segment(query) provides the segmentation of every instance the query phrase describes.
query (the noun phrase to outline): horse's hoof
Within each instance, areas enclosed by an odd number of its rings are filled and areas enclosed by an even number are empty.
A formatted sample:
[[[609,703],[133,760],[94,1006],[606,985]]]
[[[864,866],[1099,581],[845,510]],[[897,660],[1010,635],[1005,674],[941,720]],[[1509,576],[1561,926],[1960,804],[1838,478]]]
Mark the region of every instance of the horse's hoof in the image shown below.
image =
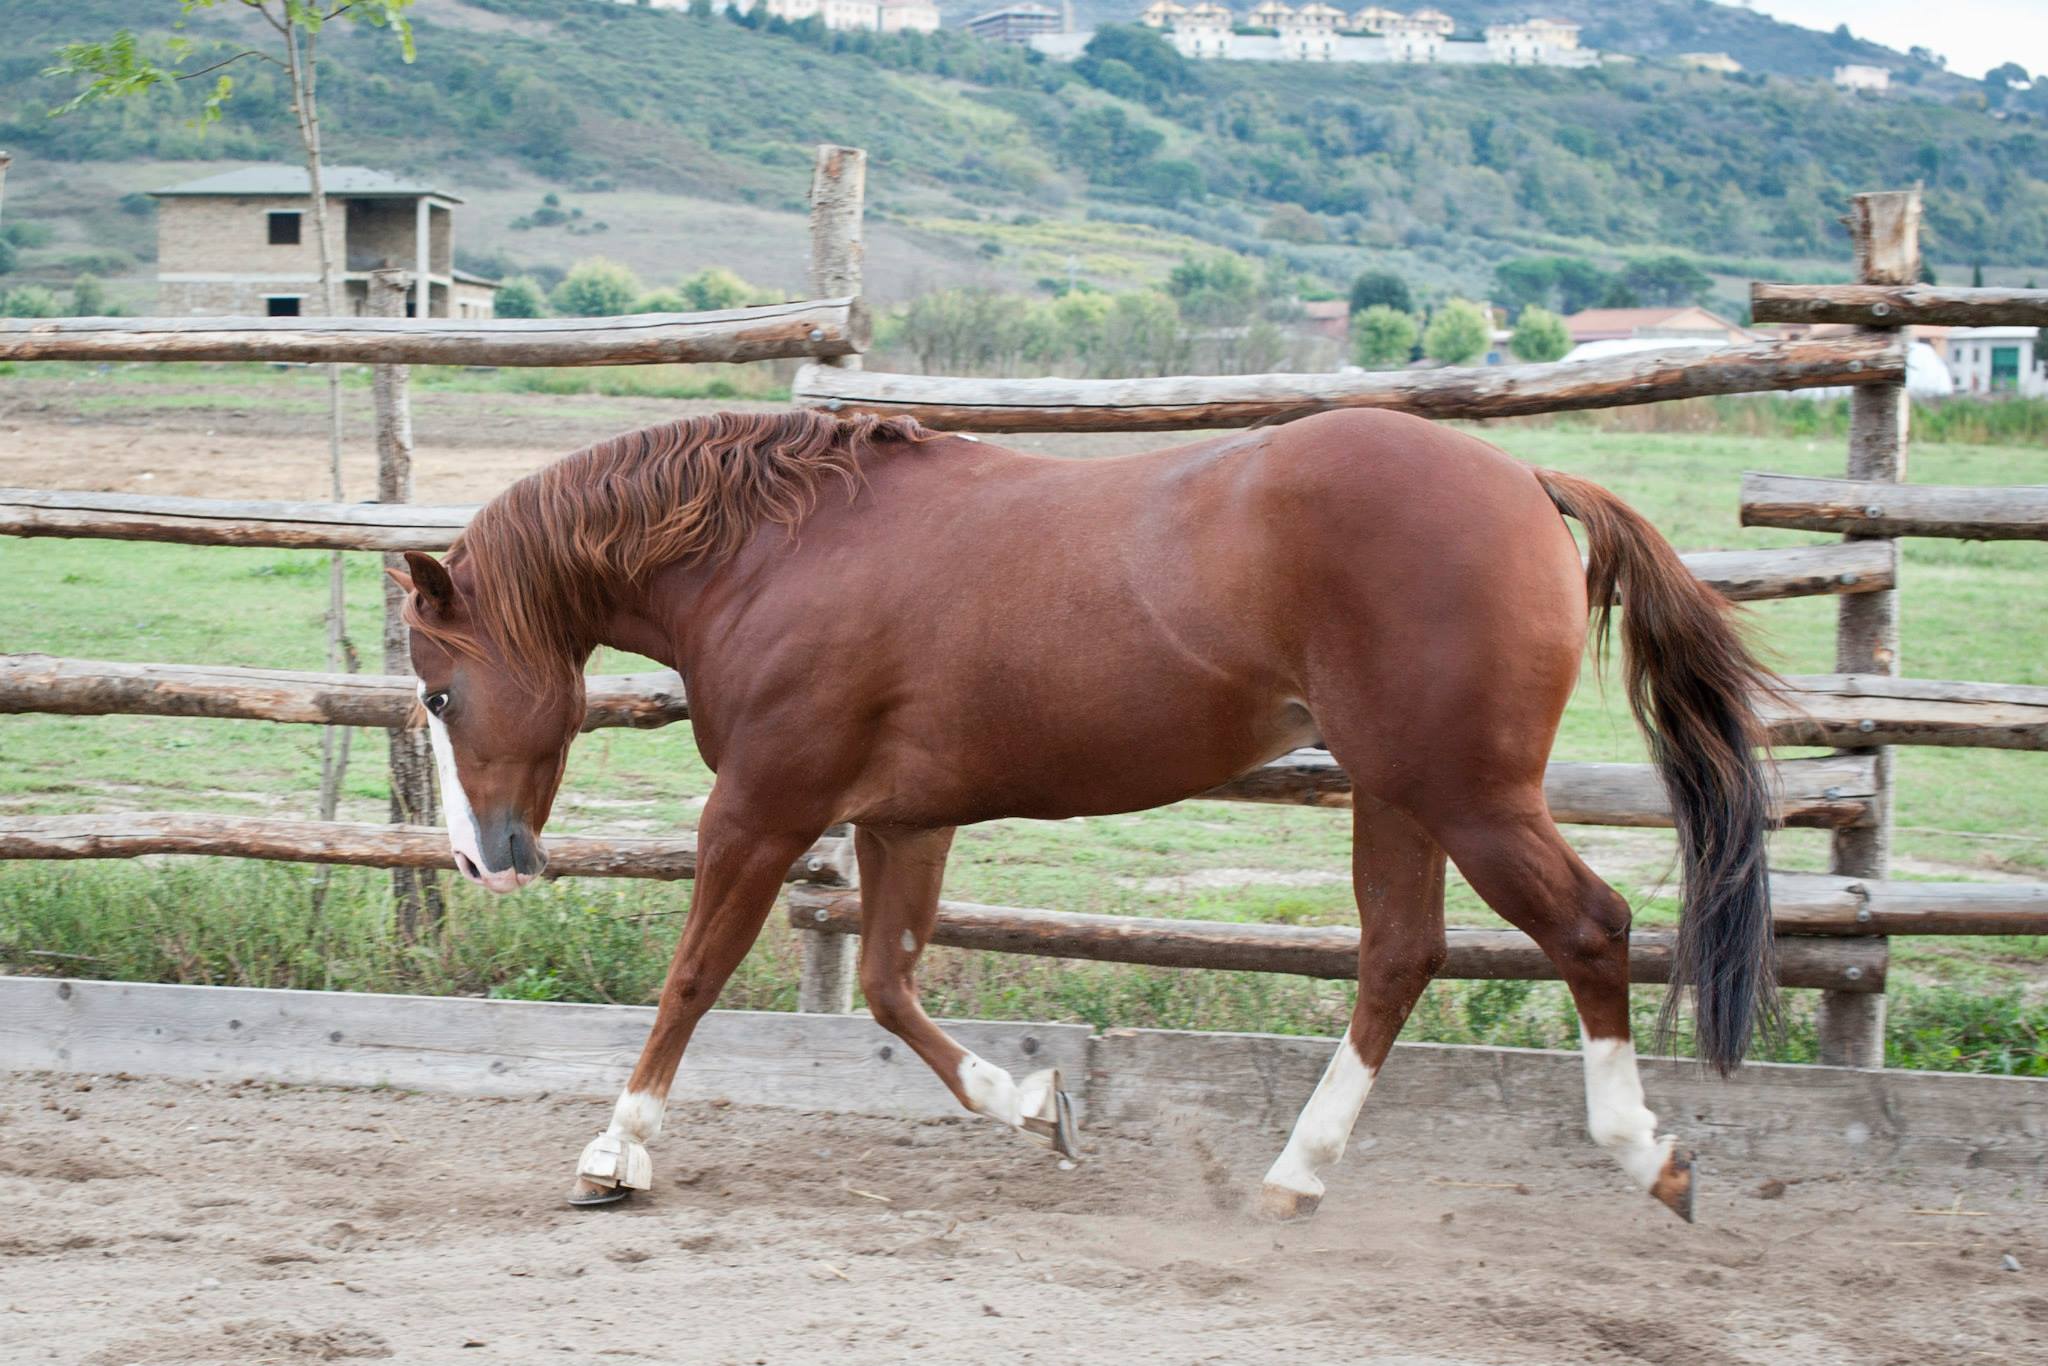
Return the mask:
[[[1070,1161],[1080,1161],[1078,1129],[1070,1096],[1059,1087],[1060,1077],[1057,1069],[1046,1069],[1025,1078],[1019,1085],[1025,1108],[1021,1126],[1027,1134],[1048,1145],[1061,1157]]]
[[[1674,1148],[1650,1189],[1652,1196],[1688,1223],[1694,1221],[1694,1198],[1695,1194],[1694,1155],[1690,1150]]]
[[[574,1207],[583,1208],[598,1207],[620,1203],[629,1200],[633,1188],[621,1185],[606,1186],[579,1176],[567,1197],[567,1203]]]
[[[1269,1182],[1261,1186],[1261,1207],[1269,1217],[1283,1221],[1304,1219],[1314,1214],[1320,1206],[1321,1194],[1301,1191]]]

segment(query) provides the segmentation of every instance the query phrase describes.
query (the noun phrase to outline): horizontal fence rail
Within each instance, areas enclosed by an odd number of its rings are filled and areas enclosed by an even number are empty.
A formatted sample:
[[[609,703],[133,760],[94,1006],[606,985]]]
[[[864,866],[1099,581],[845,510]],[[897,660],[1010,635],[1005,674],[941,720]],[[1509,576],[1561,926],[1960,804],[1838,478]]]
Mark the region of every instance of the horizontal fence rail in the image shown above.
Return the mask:
[[[153,541],[180,544],[302,549],[445,552],[477,510],[475,505],[362,504],[220,499],[82,491],[0,488],[0,535]],[[1761,549],[1691,552],[1681,557],[1700,578],[1735,601],[1882,591],[1896,584],[1896,550],[1887,543],[1868,542]]]
[[[417,681],[401,676],[90,660],[29,653],[0,656],[0,714],[37,712],[76,715],[128,714],[392,728],[409,725]],[[1759,705],[1775,744],[1825,746],[1925,745],[2048,750],[2048,688],[1859,675],[1789,676],[1785,698],[1760,698]],[[586,730],[611,727],[651,728],[689,719],[688,705],[679,676],[666,671],[586,677]],[[1309,749],[1286,757],[1260,773],[1291,767],[1302,775],[1286,783],[1311,805],[1345,781],[1326,754]],[[1269,800],[1252,785],[1238,794],[1248,800]],[[1251,776],[1230,785],[1255,784]]]
[[[2048,326],[2048,290],[1920,285],[1880,285],[1858,284],[1802,285],[1759,282],[1751,284],[1752,316],[1756,322],[1849,324],[1889,327],[1913,325],[1984,326]]]
[[[1343,926],[1292,926],[1086,914],[941,901],[931,943],[947,947],[1163,967],[1280,973],[1337,980],[1357,978],[1360,930]],[[1781,936],[1778,941],[1779,980],[1785,986],[1867,992],[1883,991],[1886,961],[1883,943],[1865,939]],[[1515,930],[1452,928],[1445,933],[1450,955],[1439,977],[1463,979],[1556,979],[1556,969],[1531,938]],[[859,895],[790,894],[788,920],[798,929],[831,934],[855,934],[859,927]],[[1675,932],[1641,931],[1630,935],[1629,967],[1632,982],[1652,983],[1669,981]]]
[[[1677,347],[1576,362],[1342,374],[1281,374],[1115,379],[941,377],[804,366],[791,389],[794,403],[836,412],[910,415],[936,428],[995,432],[1153,430],[1241,427],[1345,408],[1389,409],[1437,419],[1479,419],[1638,404],[1719,394],[1899,382],[1905,377],[1905,345],[1893,335],[1852,336],[1750,343],[1715,348]]]
[[[299,318],[219,317],[0,319],[0,361],[218,361],[490,366],[582,366],[690,362],[747,362],[786,358],[839,357],[864,351],[872,335],[866,310],[857,298],[837,298],[695,313],[656,313],[584,318],[466,320],[368,317]]]
[[[365,866],[454,869],[447,832],[436,827],[310,821],[186,812],[126,812],[85,815],[33,816],[0,813],[0,859],[71,860],[123,859],[155,855],[195,855]],[[698,848],[694,834],[665,838],[554,835],[545,838],[549,877],[566,876],[681,880],[695,877]],[[849,840],[828,836],[790,867],[786,881],[844,887],[853,883]]]
[[[1883,537],[1915,536],[1976,540],[2048,540],[2048,485],[2000,486],[1940,486],[1818,478],[1751,472],[1744,474],[1741,486],[1741,523],[1746,526],[1798,529]]]

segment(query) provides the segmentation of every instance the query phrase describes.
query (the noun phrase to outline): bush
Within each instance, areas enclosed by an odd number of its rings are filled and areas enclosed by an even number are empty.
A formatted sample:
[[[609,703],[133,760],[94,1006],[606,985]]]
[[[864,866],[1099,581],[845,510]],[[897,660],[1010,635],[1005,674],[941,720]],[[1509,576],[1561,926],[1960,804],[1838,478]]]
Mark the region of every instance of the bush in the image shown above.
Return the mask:
[[[1561,317],[1539,306],[1531,305],[1522,311],[1510,342],[1510,349],[1517,358],[1531,362],[1545,362],[1558,360],[1572,348],[1569,332]]]
[[[504,280],[495,297],[495,316],[503,318],[537,318],[547,315],[546,300],[540,285],[528,275]]]
[[[17,253],[15,247],[4,239],[0,239],[0,276],[9,273],[16,267]]]
[[[1351,339],[1355,364],[1368,369],[1389,369],[1406,365],[1410,359],[1417,339],[1417,328],[1412,316],[1405,311],[1383,304],[1375,304],[1354,315],[1351,321]]]
[[[19,318],[44,318],[62,316],[56,295],[44,287],[24,284],[9,292],[0,303],[0,315]]]
[[[107,316],[110,311],[105,287],[97,277],[89,274],[77,276],[73,284],[71,310],[73,316],[86,317]]]
[[[1485,354],[1490,340],[1491,325],[1487,315],[1478,305],[1466,300],[1452,300],[1437,310],[1424,332],[1423,341],[1424,352],[1428,357],[1448,365],[1468,364]]]
[[[1384,306],[1404,314],[1413,314],[1414,307],[1409,288],[1402,277],[1391,272],[1379,271],[1362,273],[1354,279],[1350,288],[1349,312],[1355,315],[1377,306]]]
[[[629,268],[603,257],[592,257],[577,263],[553,293],[551,303],[557,313],[569,316],[603,316],[627,313],[643,291],[640,281]]]
[[[678,292],[684,303],[683,311],[710,311],[743,307],[762,293],[729,269],[711,266],[680,281]]]

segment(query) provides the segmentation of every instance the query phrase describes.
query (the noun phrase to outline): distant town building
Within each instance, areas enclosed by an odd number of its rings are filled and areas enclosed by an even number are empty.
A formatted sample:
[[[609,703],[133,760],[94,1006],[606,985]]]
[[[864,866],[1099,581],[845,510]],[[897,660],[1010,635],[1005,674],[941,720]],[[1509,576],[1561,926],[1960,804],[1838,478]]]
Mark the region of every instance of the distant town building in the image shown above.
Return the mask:
[[[1228,60],[1582,66],[1598,64],[1601,54],[1579,48],[1579,26],[1563,21],[1539,18],[1489,26],[1476,37],[1457,39],[1455,22],[1440,10],[1426,9],[1409,14],[1376,5],[1349,13],[1317,0],[1296,7],[1283,0],[1261,0],[1240,18],[1220,3],[1185,4],[1180,0],[1154,0],[1139,16],[1142,23],[1163,33],[1180,54],[1193,60]],[[1091,34],[1045,33],[1028,40],[1050,58],[1071,59],[1080,54]]]
[[[1852,91],[1885,92],[1890,84],[1890,73],[1886,68],[1869,65],[1851,64],[1837,67],[1833,74],[1833,82],[1837,87]]]
[[[827,29],[838,31],[934,32],[940,27],[941,15],[933,0],[712,0],[714,7],[745,15],[759,6],[764,15],[792,24],[815,18]],[[688,9],[694,0],[646,0],[655,8]]]
[[[1018,3],[985,12],[966,21],[964,27],[976,36],[987,40],[1025,44],[1042,35],[1061,35],[1066,27],[1062,12],[1045,5],[1033,3]]]
[[[315,316],[322,311],[319,252],[313,230],[308,177],[304,167],[261,165],[223,173],[149,192],[157,201],[159,311],[171,315]],[[340,271],[342,312],[364,313],[370,271],[394,266],[412,272],[416,283],[409,316],[490,318],[497,282],[453,268],[454,209],[461,199],[427,184],[360,167],[328,166],[322,175],[331,258]],[[426,290],[426,309],[418,307],[420,282]]]
[[[931,33],[937,31],[941,23],[940,10],[931,0],[882,0],[880,8],[881,31]]]
[[[2039,332],[2031,327],[1951,328],[1946,337],[1947,360],[1958,392],[1975,395],[2048,397],[2048,373],[2043,372],[2042,359],[2037,353]]]
[[[1676,64],[1697,70],[1722,74],[1734,74],[1743,70],[1741,63],[1725,52],[1680,53],[1673,59]]]
[[[1741,326],[1700,306],[1672,307],[1598,308],[1581,311],[1563,319],[1574,345],[1600,341],[1657,339],[1662,340],[1701,340],[1734,343],[1751,339]]]

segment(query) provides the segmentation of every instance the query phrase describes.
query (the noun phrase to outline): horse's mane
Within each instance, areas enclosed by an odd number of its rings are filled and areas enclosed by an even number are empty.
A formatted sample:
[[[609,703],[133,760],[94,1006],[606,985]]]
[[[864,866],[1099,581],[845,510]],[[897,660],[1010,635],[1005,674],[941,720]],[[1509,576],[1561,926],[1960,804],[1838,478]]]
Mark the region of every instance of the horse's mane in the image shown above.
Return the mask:
[[[861,460],[880,442],[927,440],[933,435],[911,418],[834,417],[809,410],[762,414],[725,413],[664,423],[598,442],[514,483],[482,508],[455,541],[445,562],[468,569],[471,612],[514,669],[537,677],[576,671],[595,643],[593,634],[629,586],[655,567],[728,558],[763,521],[794,529],[810,512],[826,479],[841,480],[850,498],[859,488]],[[452,649],[474,655],[478,646],[466,634],[418,617],[408,604],[407,624]]]

